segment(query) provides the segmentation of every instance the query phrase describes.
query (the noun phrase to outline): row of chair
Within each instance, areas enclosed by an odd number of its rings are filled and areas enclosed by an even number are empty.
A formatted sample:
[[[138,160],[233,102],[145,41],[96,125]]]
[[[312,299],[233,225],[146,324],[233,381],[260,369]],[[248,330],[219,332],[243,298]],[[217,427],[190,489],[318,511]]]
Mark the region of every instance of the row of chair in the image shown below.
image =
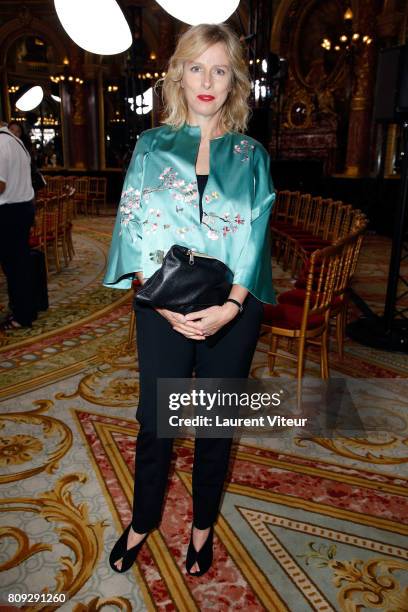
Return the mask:
[[[286,270],[290,265],[292,276],[296,275],[300,267],[313,251],[326,247],[351,234],[357,226],[362,212],[340,201],[334,201],[329,198],[325,199],[319,196],[314,197],[310,194],[302,194],[298,191],[280,191],[278,195],[273,211],[271,226],[275,247],[275,253],[278,262],[282,260],[282,266]]]
[[[338,201],[287,191],[278,194],[276,209],[271,221],[271,229],[275,252],[285,266],[291,265],[292,275],[297,277],[293,289],[286,291],[278,296],[278,304],[265,306],[264,313],[264,331],[270,332],[270,344],[267,352],[269,372],[273,376],[280,338],[286,337],[290,345],[295,339],[298,343],[295,355],[288,352],[285,356],[296,361],[298,386],[300,387],[304,369],[306,344],[314,344],[320,347],[320,372],[323,379],[329,378],[328,342],[331,321],[335,321],[337,346],[340,359],[344,357],[344,341],[349,299],[349,289],[356,267],[368,221],[362,212]]]
[[[74,205],[74,215],[78,214],[91,215],[98,214],[106,208],[107,181],[106,177],[70,176],[46,176],[47,185],[38,194],[39,197],[53,195],[61,195],[71,188],[75,190]]]
[[[61,261],[63,257],[66,266],[75,254],[72,238],[72,231],[74,212],[74,200],[75,192],[73,188],[69,188],[66,192],[59,195],[38,197],[36,200],[36,209],[34,226],[31,231],[30,240],[30,247],[39,250],[44,253],[47,276],[49,272],[49,256],[52,254],[57,273],[61,271]],[[60,258],[60,251],[62,255]]]

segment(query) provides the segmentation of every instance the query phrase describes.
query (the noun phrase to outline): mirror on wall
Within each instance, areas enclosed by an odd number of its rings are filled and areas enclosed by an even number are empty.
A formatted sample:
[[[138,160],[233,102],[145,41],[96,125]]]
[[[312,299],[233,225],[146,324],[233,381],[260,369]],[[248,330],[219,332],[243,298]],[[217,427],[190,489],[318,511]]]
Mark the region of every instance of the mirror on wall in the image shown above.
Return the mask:
[[[142,131],[152,126],[153,100],[152,83],[151,79],[139,79],[127,75],[119,77],[106,77],[103,81],[104,130],[105,140],[105,163],[107,168],[126,168],[130,159],[137,137]]]
[[[295,68],[298,78],[303,85],[322,90],[335,80],[344,63],[348,47],[346,46],[347,40],[350,36],[351,20],[345,20],[344,8],[339,0],[327,0],[321,3],[311,0],[305,3],[297,25],[294,45],[295,55]]]
[[[60,84],[53,81],[51,77],[58,72],[55,55],[53,47],[40,37],[35,35],[19,37],[10,47],[7,56],[7,80],[10,115],[10,120],[17,123],[21,129],[21,136],[29,150],[37,166],[43,169],[64,167],[64,163],[62,135],[62,114],[60,88]]]

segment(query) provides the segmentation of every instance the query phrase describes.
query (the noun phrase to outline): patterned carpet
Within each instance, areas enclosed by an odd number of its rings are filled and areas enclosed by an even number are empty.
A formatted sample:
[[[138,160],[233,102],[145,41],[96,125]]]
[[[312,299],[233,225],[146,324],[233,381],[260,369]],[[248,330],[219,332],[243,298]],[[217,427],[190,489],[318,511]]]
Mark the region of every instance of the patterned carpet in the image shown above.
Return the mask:
[[[138,371],[134,351],[127,348],[130,295],[100,286],[113,220],[103,217],[75,222],[75,259],[62,273],[50,277],[50,311],[42,314],[32,329],[10,333],[0,346],[0,571],[0,603],[7,604],[10,594],[65,594],[67,603],[13,603],[18,608],[33,611],[58,609],[75,612],[106,610],[264,610],[365,612],[373,610],[408,611],[408,441],[404,385],[408,372],[408,357],[365,348],[347,340],[345,361],[339,362],[334,344],[330,353],[331,373],[360,378],[389,378],[395,381],[384,401],[384,410],[398,414],[399,433],[378,438],[242,439],[236,448],[216,530],[214,567],[199,580],[186,575],[184,561],[191,524],[191,465],[193,445],[191,440],[176,441],[173,467],[162,524],[149,538],[137,565],[126,575],[113,574],[107,564],[108,552],[130,517],[134,445],[137,429],[134,415],[138,392]],[[354,287],[379,312],[383,303],[389,246],[385,239],[369,236],[365,244]],[[265,354],[266,336],[260,338],[251,373],[256,379],[267,376]],[[288,275],[275,266],[275,287],[281,291],[291,285]],[[306,372],[318,376],[318,357],[311,350]],[[294,366],[281,359],[277,366],[279,376],[292,375]],[[8,301],[0,284],[0,304]]]

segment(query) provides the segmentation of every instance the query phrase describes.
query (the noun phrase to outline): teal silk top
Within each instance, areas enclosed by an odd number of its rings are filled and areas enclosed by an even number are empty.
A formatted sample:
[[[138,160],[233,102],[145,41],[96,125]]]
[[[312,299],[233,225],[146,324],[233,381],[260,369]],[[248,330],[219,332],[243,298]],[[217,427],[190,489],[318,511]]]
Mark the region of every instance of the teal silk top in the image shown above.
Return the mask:
[[[262,302],[275,303],[275,297],[272,282],[269,218],[275,194],[270,172],[269,154],[260,143],[248,136],[235,132],[229,132],[210,141],[210,172],[202,200],[203,214],[201,225],[199,215],[199,199],[195,167],[201,136],[200,126],[185,125],[178,130],[166,125],[144,131],[138,139],[126,176],[114,229],[105,278],[103,284],[108,287],[128,289],[137,271],[142,271],[145,278],[150,277],[160,266],[164,256],[173,244],[178,244],[212,256],[224,262],[234,273],[233,283],[244,287]]]

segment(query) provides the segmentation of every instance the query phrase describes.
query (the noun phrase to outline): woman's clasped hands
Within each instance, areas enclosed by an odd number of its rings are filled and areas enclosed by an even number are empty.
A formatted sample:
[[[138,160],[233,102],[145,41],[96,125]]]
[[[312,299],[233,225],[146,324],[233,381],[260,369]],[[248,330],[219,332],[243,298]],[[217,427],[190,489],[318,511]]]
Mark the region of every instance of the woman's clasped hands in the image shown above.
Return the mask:
[[[225,325],[235,318],[239,312],[235,305],[230,303],[227,303],[222,306],[214,306],[195,312],[185,315],[165,309],[157,308],[157,312],[166,318],[175,331],[179,332],[187,338],[195,340],[205,340],[205,338],[216,333]]]

